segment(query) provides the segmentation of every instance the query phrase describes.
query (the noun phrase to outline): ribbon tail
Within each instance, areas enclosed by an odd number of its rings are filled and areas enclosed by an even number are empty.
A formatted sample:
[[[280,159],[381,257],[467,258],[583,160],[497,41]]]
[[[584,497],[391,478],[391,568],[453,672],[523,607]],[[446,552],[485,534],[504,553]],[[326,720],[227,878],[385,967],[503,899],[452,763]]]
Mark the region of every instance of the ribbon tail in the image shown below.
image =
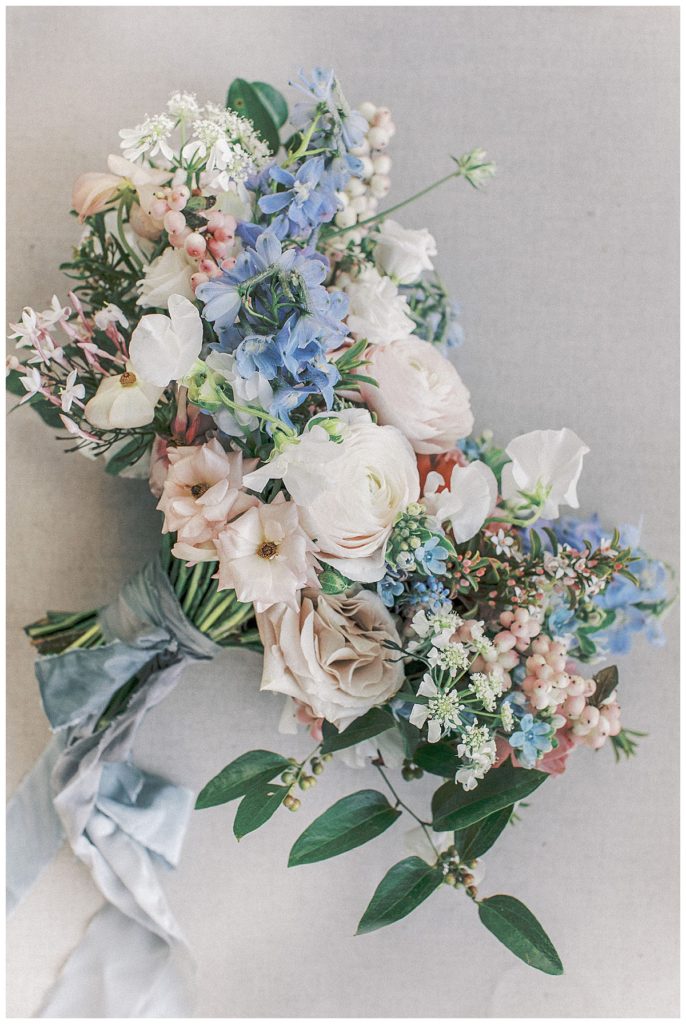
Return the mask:
[[[38,1017],[93,1018],[189,1018],[194,1014],[195,965],[184,943],[166,941],[110,904],[103,907],[92,919],[81,942],[68,959],[57,981],[48,994]]]
[[[54,807],[51,780],[53,769],[63,751],[64,743],[61,737],[55,735],[31,770],[24,778],[10,800],[7,809],[7,826],[6,901],[7,914],[11,913],[31,888],[45,867],[54,859],[64,840],[64,831],[59,817]]]

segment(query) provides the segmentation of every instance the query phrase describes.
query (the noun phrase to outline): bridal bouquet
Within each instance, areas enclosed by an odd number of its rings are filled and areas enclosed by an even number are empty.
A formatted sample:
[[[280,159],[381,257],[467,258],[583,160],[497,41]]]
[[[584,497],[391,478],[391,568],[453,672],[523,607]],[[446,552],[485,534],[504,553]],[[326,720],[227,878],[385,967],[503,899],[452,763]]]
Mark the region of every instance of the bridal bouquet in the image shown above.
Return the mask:
[[[223,107],[175,92],[162,112],[120,132],[120,153],[109,157],[108,170],[81,174],[71,202],[84,231],[64,271],[73,282],[68,298],[39,313],[27,307],[12,328],[17,353],[9,357],[8,388],[85,456],[102,458],[108,473],[148,477],[163,517],[161,553],[109,608],[79,613],[52,612],[26,629],[39,653],[37,669],[46,711],[57,734],[66,735],[52,767],[52,791],[63,830],[86,863],[112,862],[91,819],[70,817],[69,786],[94,762],[100,767],[88,790],[89,811],[131,834],[113,802],[142,811],[149,778],[129,764],[131,735],[146,708],[161,699],[188,659],[212,657],[222,647],[242,645],[264,652],[261,689],[283,696],[282,732],[309,731],[314,749],[302,761],[281,752],[251,749],[221,769],[196,798],[199,809],[237,802],[233,829],[240,840],[282,810],[306,812],[306,795],[332,760],[377,769],[380,789],[355,790],[308,824],[290,851],[289,865],[298,866],[343,854],[405,821],[414,828],[400,840],[398,860],[381,881],[362,880],[360,934],[399,921],[444,885],[465,892],[487,929],[527,964],[552,975],[563,972],[559,955],[534,915],[512,895],[481,895],[482,857],[526,813],[516,807],[575,758],[607,746],[618,756],[633,754],[638,735],[621,720],[617,667],[604,663],[642,631],[659,642],[659,620],[669,604],[668,570],[641,550],[636,528],[606,529],[597,518],[573,517],[586,446],[572,429],[534,429],[499,448],[490,433],[474,436],[469,392],[448,356],[462,341],[458,310],[434,270],[435,242],[428,230],[405,227],[393,215],[410,200],[379,210],[390,188],[392,112],[367,101],[351,109],[333,72],[318,68],[291,83],[300,94],[292,110],[272,85],[236,79]],[[495,168],[477,148],[453,160],[447,173],[420,193],[455,179],[480,188]],[[430,808],[415,805],[408,783],[427,773],[437,780]],[[134,917],[119,889],[104,869],[96,878],[111,902]]]

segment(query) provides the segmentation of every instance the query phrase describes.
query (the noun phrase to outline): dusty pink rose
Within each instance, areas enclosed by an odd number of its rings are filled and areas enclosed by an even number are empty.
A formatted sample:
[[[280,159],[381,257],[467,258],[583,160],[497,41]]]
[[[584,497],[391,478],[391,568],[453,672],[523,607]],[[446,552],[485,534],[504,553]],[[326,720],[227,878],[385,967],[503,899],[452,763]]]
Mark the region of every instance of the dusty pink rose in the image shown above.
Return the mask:
[[[362,382],[359,390],[365,403],[376,415],[380,424],[394,426],[404,434],[416,452],[423,454],[438,454],[454,449],[456,441],[470,434],[473,424],[469,393],[451,362],[428,342],[409,336],[386,344],[371,346],[366,355],[370,362],[363,372],[376,380],[378,387]]]
[[[258,501],[242,491],[243,464],[241,452],[225,452],[217,438],[201,445],[168,449],[169,467],[158,506],[165,516],[163,532],[176,532],[178,550],[174,549],[175,556],[188,558],[193,549],[198,548],[198,554],[203,560],[216,559],[213,540],[229,519],[241,514]]]
[[[261,612],[275,604],[282,603],[293,609],[298,607],[297,594],[306,585],[316,586],[314,546],[300,524],[297,506],[280,494],[270,504],[262,504],[251,498],[254,505],[223,529],[215,539],[219,558],[219,589],[234,589],[240,602],[254,602],[256,612]]]
[[[355,596],[335,596],[305,592],[296,610],[284,605],[276,605],[257,615],[257,624],[264,647],[264,662],[261,688],[286,694],[306,707],[313,718],[323,718],[341,728],[373,707],[383,704],[399,690],[403,680],[403,668],[393,651],[384,646],[387,639],[399,644],[399,637],[392,617],[376,593],[361,589]]]

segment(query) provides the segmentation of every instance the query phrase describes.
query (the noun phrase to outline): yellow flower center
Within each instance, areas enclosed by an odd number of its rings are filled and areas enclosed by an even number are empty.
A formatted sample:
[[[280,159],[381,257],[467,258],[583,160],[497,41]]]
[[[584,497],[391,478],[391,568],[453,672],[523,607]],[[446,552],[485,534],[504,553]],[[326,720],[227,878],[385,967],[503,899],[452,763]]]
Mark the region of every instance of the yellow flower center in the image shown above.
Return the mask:
[[[208,484],[204,482],[200,482],[193,485],[190,490],[193,497],[197,499],[199,498],[207,492],[209,488]]]
[[[257,548],[257,554],[261,557],[269,560],[275,557],[278,552],[278,546],[276,543],[269,541],[265,541]]]
[[[120,379],[120,383],[122,387],[130,387],[135,385],[137,381],[136,374],[130,371],[127,371],[122,374]]]

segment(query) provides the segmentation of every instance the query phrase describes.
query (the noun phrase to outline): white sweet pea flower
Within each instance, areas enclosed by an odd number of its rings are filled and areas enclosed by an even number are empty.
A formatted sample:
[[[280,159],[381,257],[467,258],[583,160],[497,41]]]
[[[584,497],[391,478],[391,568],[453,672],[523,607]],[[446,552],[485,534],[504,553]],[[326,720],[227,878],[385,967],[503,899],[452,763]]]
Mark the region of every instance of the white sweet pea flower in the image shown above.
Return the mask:
[[[191,283],[191,277],[195,269],[195,265],[183,249],[168,247],[146,267],[144,275],[138,285],[140,294],[137,300],[137,306],[163,308],[172,294],[180,295],[191,301],[195,298]]]
[[[261,492],[270,479],[281,479],[296,503],[303,508],[310,505],[321,493],[334,485],[336,479],[327,473],[328,467],[340,454],[337,446],[322,426],[315,425],[298,437],[284,442],[285,447],[272,459],[263,466],[244,477],[244,485],[257,492]]]
[[[382,273],[392,277],[397,284],[406,285],[415,283],[424,271],[434,269],[430,257],[437,255],[436,241],[427,229],[416,230],[403,228],[400,224],[391,219],[385,219],[374,236],[375,243],[374,256],[377,269]]]
[[[139,378],[129,362],[125,373],[103,378],[96,393],[85,406],[84,415],[92,425],[103,430],[116,429],[128,429],[144,426],[152,422],[154,418],[155,407],[164,389]]]
[[[547,492],[541,511],[542,518],[553,519],[559,517],[559,505],[564,504],[574,508],[579,508],[576,487],[582,468],[583,458],[590,450],[582,440],[569,428],[558,430],[537,430],[517,437],[507,446],[506,451],[512,461],[504,467],[501,480],[501,494],[506,500],[517,499],[521,492],[532,493],[542,490]]]
[[[480,530],[489,514],[495,509],[497,497],[497,482],[493,473],[485,463],[476,461],[464,467],[456,465],[452,470],[449,489],[445,487],[443,476],[434,471],[429,472],[425,483],[423,501],[429,513],[441,524],[449,519],[456,544],[461,544],[469,540]]]
[[[187,374],[198,357],[202,346],[203,328],[201,319],[196,307],[182,295],[171,295],[168,301],[169,317],[163,314],[149,314],[142,317],[132,335],[129,350],[130,361],[135,374],[150,384],[164,389],[171,381],[180,380]]]
[[[268,410],[273,398],[273,390],[267,378],[256,371],[247,378],[240,376],[235,367],[236,360],[234,354],[212,350],[204,361],[209,368],[222,376],[230,384],[234,401],[239,405]],[[238,436],[256,429],[260,426],[260,418],[251,414],[227,408],[221,408],[213,412],[213,418],[221,431],[230,436]]]

